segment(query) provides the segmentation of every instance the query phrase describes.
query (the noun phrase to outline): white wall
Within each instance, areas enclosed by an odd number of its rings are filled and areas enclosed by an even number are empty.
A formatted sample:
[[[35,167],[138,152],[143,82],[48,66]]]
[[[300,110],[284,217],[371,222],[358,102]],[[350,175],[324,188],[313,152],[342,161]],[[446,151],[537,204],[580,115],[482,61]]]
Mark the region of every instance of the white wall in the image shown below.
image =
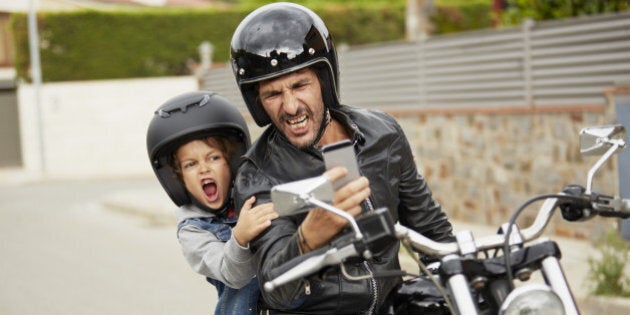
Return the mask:
[[[146,151],[146,129],[155,109],[168,99],[184,92],[198,90],[198,84],[195,76],[181,77],[153,78],[53,83],[43,84],[40,89],[41,128],[43,136],[43,151],[39,142],[40,127],[34,86],[22,84],[18,86],[18,100],[23,162],[23,171],[28,174],[50,178],[69,178],[143,176],[152,174]]]

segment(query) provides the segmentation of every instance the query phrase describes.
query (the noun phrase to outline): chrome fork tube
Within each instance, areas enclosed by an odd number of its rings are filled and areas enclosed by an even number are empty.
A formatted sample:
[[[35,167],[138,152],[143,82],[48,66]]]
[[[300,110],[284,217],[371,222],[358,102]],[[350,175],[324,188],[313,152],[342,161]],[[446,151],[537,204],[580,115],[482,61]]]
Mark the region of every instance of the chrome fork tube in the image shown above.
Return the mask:
[[[472,296],[468,282],[466,278],[461,272],[450,277],[447,281],[448,288],[451,292],[452,296],[452,300],[457,310],[457,314],[478,314],[477,308]],[[453,259],[457,259],[459,256],[452,256],[448,255],[450,256],[445,257],[443,261],[447,261]]]
[[[565,314],[570,315],[578,315],[579,311],[576,304],[572,293],[558,259],[553,256],[545,258],[542,262],[542,270],[546,281],[558,295],[562,301],[565,309]]]

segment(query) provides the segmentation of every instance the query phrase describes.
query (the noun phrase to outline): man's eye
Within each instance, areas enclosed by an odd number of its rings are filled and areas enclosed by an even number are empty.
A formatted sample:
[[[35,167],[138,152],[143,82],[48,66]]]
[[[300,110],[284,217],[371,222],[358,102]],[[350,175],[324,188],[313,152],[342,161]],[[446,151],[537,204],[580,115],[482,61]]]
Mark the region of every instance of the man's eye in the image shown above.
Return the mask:
[[[268,101],[275,99],[277,96],[278,98],[279,93],[269,93],[271,94],[267,94],[263,96],[263,100]]]
[[[308,81],[304,81],[306,82],[299,82],[294,85],[293,84],[293,89],[302,89],[309,86],[312,83]]]
[[[183,168],[186,169],[192,168],[192,167],[196,165],[196,163],[194,162],[187,162],[183,164]]]

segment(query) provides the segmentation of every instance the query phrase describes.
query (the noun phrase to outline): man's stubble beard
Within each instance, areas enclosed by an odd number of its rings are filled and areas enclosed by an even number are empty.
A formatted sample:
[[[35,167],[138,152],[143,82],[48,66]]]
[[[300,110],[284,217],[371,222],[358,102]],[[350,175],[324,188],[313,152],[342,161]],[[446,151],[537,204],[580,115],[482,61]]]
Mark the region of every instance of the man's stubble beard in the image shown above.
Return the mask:
[[[314,115],[312,111],[306,110],[313,127],[312,132],[308,133],[313,137],[304,143],[297,143],[293,140],[287,136],[285,129],[278,128],[278,122],[274,122],[274,127],[283,134],[284,137],[295,147],[301,150],[307,149],[316,146],[318,140],[319,142],[320,135],[323,134],[323,130],[319,130],[327,127],[322,125],[324,119],[325,111],[325,105],[322,104],[321,111]],[[299,116],[304,111],[300,111],[294,116]],[[280,122],[284,121],[284,115]]]

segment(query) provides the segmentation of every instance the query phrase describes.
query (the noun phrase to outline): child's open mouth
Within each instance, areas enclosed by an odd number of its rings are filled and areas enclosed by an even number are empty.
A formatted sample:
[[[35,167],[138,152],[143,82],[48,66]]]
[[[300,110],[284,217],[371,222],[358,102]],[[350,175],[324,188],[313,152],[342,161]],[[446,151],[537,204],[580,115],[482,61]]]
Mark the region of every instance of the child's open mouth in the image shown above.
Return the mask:
[[[218,189],[217,184],[212,180],[208,179],[203,181],[202,182],[202,187],[207,199],[209,202],[213,202],[217,200],[218,196]]]

